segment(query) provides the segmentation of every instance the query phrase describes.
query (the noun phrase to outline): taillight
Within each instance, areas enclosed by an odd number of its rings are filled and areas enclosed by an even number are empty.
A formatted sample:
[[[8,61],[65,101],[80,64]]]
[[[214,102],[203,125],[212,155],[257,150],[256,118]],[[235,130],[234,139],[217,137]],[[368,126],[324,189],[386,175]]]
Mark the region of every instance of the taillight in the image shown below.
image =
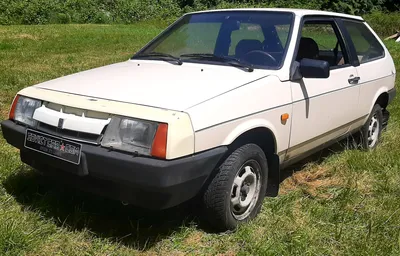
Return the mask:
[[[169,124],[160,123],[162,124],[159,124],[153,141],[151,153],[152,156],[164,159],[166,158],[167,141],[168,125]]]
[[[16,96],[13,101],[9,114],[9,118],[10,120],[14,120],[15,118],[15,110],[19,99],[19,95],[16,95]]]

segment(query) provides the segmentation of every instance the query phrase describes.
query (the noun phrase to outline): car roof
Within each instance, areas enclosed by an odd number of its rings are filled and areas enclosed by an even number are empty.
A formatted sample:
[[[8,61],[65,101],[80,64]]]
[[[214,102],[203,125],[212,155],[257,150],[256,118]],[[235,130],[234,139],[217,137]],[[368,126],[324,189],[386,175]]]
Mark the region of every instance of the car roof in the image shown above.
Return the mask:
[[[340,13],[324,11],[316,10],[305,9],[285,8],[239,8],[235,9],[219,9],[202,11],[194,12],[189,13],[189,14],[200,13],[217,12],[234,11],[263,11],[284,12],[290,12],[295,14],[295,15],[300,17],[312,15],[321,16],[330,16],[346,18],[358,20],[362,21],[364,20],[363,18],[359,16],[351,15]]]

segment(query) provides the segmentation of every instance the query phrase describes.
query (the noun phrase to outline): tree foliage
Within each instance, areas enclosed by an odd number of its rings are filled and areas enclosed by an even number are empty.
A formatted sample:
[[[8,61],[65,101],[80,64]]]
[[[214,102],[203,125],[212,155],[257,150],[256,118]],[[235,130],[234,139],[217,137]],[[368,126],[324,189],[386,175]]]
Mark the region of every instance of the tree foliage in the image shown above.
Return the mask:
[[[214,8],[255,7],[280,7],[303,8],[334,11],[358,15],[362,15],[376,11],[389,12],[400,11],[400,0],[394,0],[293,0],[289,1],[285,0],[247,0],[243,1],[233,0],[0,0],[0,24],[37,24],[60,23],[132,23],[140,20],[157,19],[163,19],[176,17],[186,12]]]

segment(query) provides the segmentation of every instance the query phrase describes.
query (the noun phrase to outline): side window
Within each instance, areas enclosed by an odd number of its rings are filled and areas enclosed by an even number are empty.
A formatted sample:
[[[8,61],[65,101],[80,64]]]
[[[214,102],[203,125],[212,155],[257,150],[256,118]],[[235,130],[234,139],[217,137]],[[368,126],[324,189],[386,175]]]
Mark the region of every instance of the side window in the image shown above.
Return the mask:
[[[257,43],[259,42],[259,45],[261,45],[265,38],[261,27],[259,24],[245,23],[241,23],[240,26],[239,30],[236,30],[231,33],[231,43],[229,49],[229,55],[233,56],[234,55],[236,54],[236,49],[239,42],[244,41]]]
[[[350,63],[347,54],[348,53],[344,50],[343,41],[340,37],[336,31],[333,23],[328,22],[324,23],[318,22],[306,22],[303,27],[300,42],[300,44],[296,60],[299,61],[304,58],[307,58],[327,61],[331,67],[339,67]]]
[[[355,21],[343,20],[343,23],[347,30],[354,44],[360,63],[361,64],[384,56],[384,50],[382,46],[376,38],[371,32],[365,25],[364,23]]]

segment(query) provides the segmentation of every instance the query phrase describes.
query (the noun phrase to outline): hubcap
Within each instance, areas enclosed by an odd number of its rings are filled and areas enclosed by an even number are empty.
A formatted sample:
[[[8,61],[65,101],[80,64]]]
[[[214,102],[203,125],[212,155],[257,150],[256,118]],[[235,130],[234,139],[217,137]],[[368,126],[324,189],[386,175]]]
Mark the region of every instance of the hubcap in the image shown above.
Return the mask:
[[[234,179],[231,192],[231,211],[234,217],[238,220],[242,220],[248,217],[254,208],[259,196],[260,189],[261,185],[260,178],[260,172],[261,166],[254,160],[249,160],[243,165],[237,173]]]
[[[368,129],[368,138],[367,136],[368,142],[368,146],[369,148],[373,148],[376,144],[378,140],[380,125],[379,126],[379,121],[376,114],[371,118],[370,123]]]

